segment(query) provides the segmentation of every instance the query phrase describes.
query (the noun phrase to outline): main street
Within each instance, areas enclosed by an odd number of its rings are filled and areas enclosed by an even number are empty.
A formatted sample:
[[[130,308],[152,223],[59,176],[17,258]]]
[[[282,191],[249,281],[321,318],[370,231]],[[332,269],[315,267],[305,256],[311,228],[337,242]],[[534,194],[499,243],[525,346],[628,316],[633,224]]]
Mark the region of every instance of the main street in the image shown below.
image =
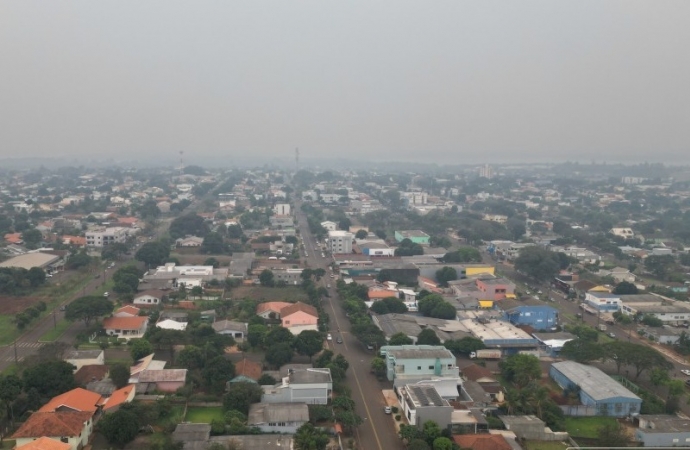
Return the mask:
[[[400,449],[404,448],[396,432],[392,415],[386,415],[383,410],[385,404],[382,388],[391,388],[386,384],[380,383],[370,372],[370,362],[374,354],[368,351],[350,332],[350,325],[341,306],[335,286],[335,279],[330,278],[329,265],[330,259],[328,255],[322,258],[322,252],[308,226],[305,214],[300,210],[301,202],[296,202],[295,206],[298,225],[304,244],[305,259],[310,268],[324,268],[328,274],[321,282],[324,287],[330,285],[329,296],[326,300],[325,309],[330,321],[329,325],[333,339],[329,344],[334,352],[343,354],[350,365],[346,380],[356,404],[356,411],[365,421],[357,428],[356,437],[361,449],[368,450]],[[343,344],[335,343],[338,337],[342,338]]]

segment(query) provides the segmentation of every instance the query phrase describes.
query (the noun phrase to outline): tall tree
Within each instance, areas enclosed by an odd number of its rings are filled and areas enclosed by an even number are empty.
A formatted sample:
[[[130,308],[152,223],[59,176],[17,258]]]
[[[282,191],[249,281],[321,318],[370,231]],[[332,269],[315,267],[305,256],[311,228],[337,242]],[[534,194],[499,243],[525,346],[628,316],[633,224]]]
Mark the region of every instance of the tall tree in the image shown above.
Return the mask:
[[[161,241],[146,242],[135,254],[135,259],[144,263],[149,266],[158,266],[163,264],[168,258],[170,254],[170,247]]]
[[[119,389],[127,385],[129,381],[130,375],[130,367],[122,363],[114,363],[110,368],[109,372],[110,378],[117,389]]]
[[[273,272],[269,269],[264,269],[259,275],[259,279],[261,286],[268,287],[272,287],[275,285],[274,276]]]
[[[76,385],[73,374],[74,366],[64,361],[54,360],[49,360],[28,368],[23,372],[22,376],[25,392],[35,388],[42,398],[50,398],[73,389]]]
[[[223,397],[223,408],[225,411],[234,410],[240,411],[245,415],[247,415],[251,404],[259,402],[263,393],[263,389],[257,383],[241,382],[233,382],[228,385],[227,393]]]
[[[440,269],[436,271],[436,278],[442,286],[448,286],[448,281],[453,281],[458,279],[458,275],[456,269],[448,266],[445,266]]]
[[[512,355],[505,359],[499,362],[499,366],[502,376],[508,381],[513,383],[518,387],[524,387],[532,381],[540,379],[542,373],[540,364],[538,358],[532,355],[524,354]]]
[[[440,345],[441,341],[433,330],[429,328],[424,328],[417,337],[417,345]]]
[[[315,330],[304,330],[294,339],[293,345],[298,354],[309,356],[311,362],[312,357],[323,349],[323,337],[321,333]]]
[[[113,303],[106,298],[97,296],[85,296],[77,299],[66,306],[65,317],[69,321],[82,320],[88,328],[91,321],[95,319],[106,315],[112,312],[114,306]]]
[[[515,266],[516,270],[523,272],[541,281],[547,281],[552,279],[559,271],[561,266],[561,262],[556,254],[542,247],[536,245],[523,248],[515,260]]]
[[[388,344],[392,346],[403,345],[409,345],[413,344],[413,340],[402,332],[399,332],[393,335],[392,335],[390,339]]]
[[[152,344],[146,339],[141,338],[139,339],[134,339],[130,341],[130,353],[133,360],[136,361],[154,352]]]
[[[101,419],[98,428],[110,443],[114,444],[121,447],[130,442],[136,437],[139,429],[139,418],[132,413],[126,410],[119,410],[113,413],[105,414]]]

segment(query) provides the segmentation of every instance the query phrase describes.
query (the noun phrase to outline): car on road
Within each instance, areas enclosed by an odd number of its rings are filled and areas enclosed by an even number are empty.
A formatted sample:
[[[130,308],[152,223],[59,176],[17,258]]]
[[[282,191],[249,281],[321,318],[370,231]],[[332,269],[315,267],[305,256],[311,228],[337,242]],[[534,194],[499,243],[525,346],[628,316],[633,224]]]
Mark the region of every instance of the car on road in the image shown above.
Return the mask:
[[[388,415],[392,414],[392,408],[389,406],[385,406],[384,409],[384,413],[386,414],[390,414]]]
[[[609,332],[608,335],[611,338],[615,339],[616,337],[616,336],[613,332]]]
[[[327,335],[327,339],[328,341],[332,341],[332,336],[329,332]]]
[[[107,297],[105,298],[109,297],[109,292],[104,292],[103,297]]]
[[[681,373],[687,376],[690,376],[690,370],[686,369],[683,369],[679,371],[681,372]]]
[[[336,343],[341,344],[343,343],[343,341],[341,337],[340,336],[336,339]]]

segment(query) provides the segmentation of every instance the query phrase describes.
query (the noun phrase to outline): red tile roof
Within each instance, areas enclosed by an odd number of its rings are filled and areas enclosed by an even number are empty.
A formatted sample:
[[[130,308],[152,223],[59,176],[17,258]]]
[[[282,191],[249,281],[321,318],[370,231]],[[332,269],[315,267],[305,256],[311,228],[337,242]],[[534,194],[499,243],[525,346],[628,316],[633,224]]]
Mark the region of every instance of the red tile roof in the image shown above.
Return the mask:
[[[24,445],[15,448],[18,450],[71,450],[71,444],[61,442],[57,440],[46,437],[41,437]]]
[[[367,294],[368,298],[371,299],[394,298],[398,298],[398,293],[394,291],[389,290],[377,289],[370,289]]]
[[[273,312],[280,313],[282,309],[288,306],[290,306],[293,304],[286,302],[267,302],[261,303],[257,306],[257,314],[260,314],[264,312],[269,311]]]
[[[297,302],[297,303],[287,306],[280,310],[280,314],[282,318],[287,317],[299,311],[306,313],[314,317],[318,317],[318,313],[315,307],[306,304],[301,302]]]
[[[461,369],[462,374],[469,380],[476,381],[482,378],[489,378],[495,380],[496,378],[492,372],[488,369],[484,367],[480,366],[476,364],[473,364]]]
[[[102,400],[102,396],[100,394],[92,392],[82,388],[77,388],[57,396],[52,399],[37,411],[42,412],[50,412],[65,408],[77,411],[86,411],[95,412]]]
[[[86,422],[92,419],[94,412],[72,412],[62,411],[60,412],[37,412],[32,414],[12,436],[11,439],[24,438],[62,436],[80,436]]]
[[[131,401],[131,396],[135,391],[135,384],[131,384],[124,387],[113,392],[110,397],[104,400],[103,411],[107,411],[126,402]]]
[[[245,358],[239,362],[235,366],[235,372],[236,376],[242,375],[252,379],[257,380],[261,377],[262,372],[262,368],[261,364],[255,362]]]
[[[113,317],[107,318],[103,320],[103,325],[104,329],[132,330],[137,330],[141,329],[144,324],[148,319],[147,317],[139,316],[135,317]]]
[[[453,439],[457,445],[463,449],[482,450],[512,450],[512,447],[508,443],[503,436],[499,435],[483,434],[479,435],[475,434],[473,435],[454,435]]]
[[[139,308],[132,305],[126,305],[114,311],[116,315],[117,314],[123,313],[128,314],[132,316],[138,316],[141,310]]]
[[[4,238],[8,243],[15,244],[21,243],[22,241],[21,233],[8,233],[4,235]]]

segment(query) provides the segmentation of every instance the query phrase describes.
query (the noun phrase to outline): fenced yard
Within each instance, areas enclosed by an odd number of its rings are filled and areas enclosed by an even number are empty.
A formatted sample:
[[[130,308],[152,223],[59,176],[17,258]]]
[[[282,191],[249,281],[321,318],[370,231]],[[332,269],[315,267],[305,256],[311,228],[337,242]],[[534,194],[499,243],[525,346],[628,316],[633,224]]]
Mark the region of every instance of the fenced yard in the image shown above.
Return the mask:
[[[223,411],[221,407],[188,407],[186,416],[185,417],[185,422],[200,423],[210,423],[214,420],[224,421],[224,415]]]

